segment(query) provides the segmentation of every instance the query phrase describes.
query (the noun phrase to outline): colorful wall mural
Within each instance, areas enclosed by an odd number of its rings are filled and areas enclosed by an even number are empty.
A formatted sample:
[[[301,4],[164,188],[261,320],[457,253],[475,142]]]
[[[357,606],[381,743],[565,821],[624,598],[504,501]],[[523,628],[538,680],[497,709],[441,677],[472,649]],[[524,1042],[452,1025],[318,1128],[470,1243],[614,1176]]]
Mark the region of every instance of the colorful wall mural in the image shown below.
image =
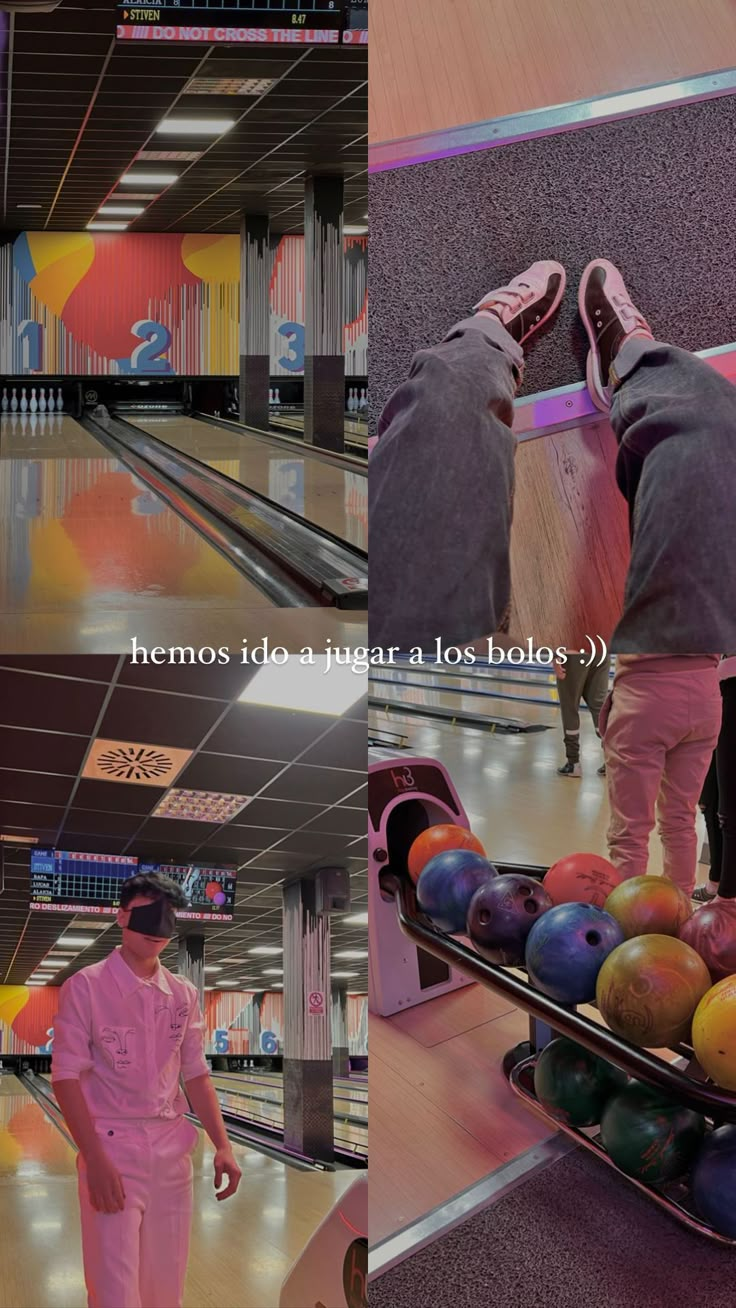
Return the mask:
[[[240,237],[235,235],[122,234],[27,232],[0,247],[0,374],[7,376],[36,375],[59,377],[82,375],[238,375]],[[300,376],[304,367],[304,237],[294,235],[271,240],[271,374],[278,376]],[[347,376],[367,375],[367,236],[345,237],[345,348]]]
[[[283,1050],[284,1008],[282,992],[265,992],[255,993],[211,990],[205,992],[206,1053],[239,1054],[253,1053],[276,1054]],[[53,1026],[58,1004],[59,988],[29,987],[18,985],[0,985],[0,1061],[5,1054],[51,1053],[53,1048]],[[350,1054],[366,1055],[368,1036],[367,996],[357,995],[348,997],[348,1025]]]

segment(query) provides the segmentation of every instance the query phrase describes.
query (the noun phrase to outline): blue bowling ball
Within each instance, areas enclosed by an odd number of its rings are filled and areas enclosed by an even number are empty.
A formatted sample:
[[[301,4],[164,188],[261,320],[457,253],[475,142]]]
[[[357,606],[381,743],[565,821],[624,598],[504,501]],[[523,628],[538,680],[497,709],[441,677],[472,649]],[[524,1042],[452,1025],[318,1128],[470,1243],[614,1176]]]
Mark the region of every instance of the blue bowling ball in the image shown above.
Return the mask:
[[[420,909],[441,929],[449,933],[465,933],[468,910],[472,897],[480,887],[498,875],[496,868],[486,859],[479,854],[466,848],[444,850],[431,858],[421,872],[417,886],[417,898]]]
[[[605,959],[625,938],[621,926],[610,914],[588,903],[566,903],[551,908],[534,924],[527,938],[525,960],[530,980],[541,991],[563,1005],[576,1005],[595,1000],[597,975]]]
[[[736,1125],[730,1124],[719,1128],[706,1138],[693,1167],[691,1178],[693,1200],[700,1216],[722,1235],[736,1239]]]

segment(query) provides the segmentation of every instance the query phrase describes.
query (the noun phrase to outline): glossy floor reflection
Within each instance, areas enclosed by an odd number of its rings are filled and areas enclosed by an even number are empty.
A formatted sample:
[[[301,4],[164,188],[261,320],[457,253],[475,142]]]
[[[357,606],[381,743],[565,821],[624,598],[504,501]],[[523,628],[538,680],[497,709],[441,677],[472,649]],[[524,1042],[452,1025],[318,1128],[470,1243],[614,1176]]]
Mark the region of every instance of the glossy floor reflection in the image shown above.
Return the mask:
[[[194,1156],[195,1204],[190,1261],[184,1299],[185,1308],[277,1308],[281,1283],[290,1266],[334,1202],[354,1180],[354,1172],[303,1173],[249,1148],[234,1146],[245,1176],[237,1197],[218,1205],[214,1196],[211,1146],[202,1133]],[[74,1151],[14,1075],[0,1075],[0,1224],[3,1252],[0,1282],[0,1308],[81,1308],[86,1300],[82,1271]]]
[[[130,415],[134,424],[177,449],[202,461],[225,475],[344,540],[367,550],[367,475],[289,448],[280,451],[274,443],[183,416],[149,417]]]
[[[269,638],[294,650],[309,643],[322,648],[328,636],[337,644],[364,643],[366,636],[365,614],[345,617],[329,609],[278,609],[209,544],[67,415],[14,415],[0,420],[0,647],[7,653],[99,652],[127,648],[133,636],[150,645],[182,644],[239,647],[242,640]]]

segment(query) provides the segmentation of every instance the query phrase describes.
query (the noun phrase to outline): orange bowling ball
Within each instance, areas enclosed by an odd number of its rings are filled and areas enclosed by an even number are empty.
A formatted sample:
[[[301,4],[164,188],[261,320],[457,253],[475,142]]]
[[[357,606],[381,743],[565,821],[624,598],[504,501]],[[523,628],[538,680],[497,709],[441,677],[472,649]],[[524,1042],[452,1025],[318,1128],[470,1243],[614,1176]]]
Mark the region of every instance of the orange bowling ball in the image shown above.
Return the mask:
[[[692,1026],[693,1047],[699,1063],[708,1076],[719,1086],[727,1090],[736,1091],[736,1043],[733,1036],[736,1031],[736,974],[721,980],[707,992],[701,1000],[694,1015]]]
[[[605,959],[598,975],[596,990],[597,1003],[602,1016],[612,1031],[637,1046],[647,1048],[672,1047],[689,1037],[693,1015],[701,999],[710,988],[711,978],[705,963],[689,945],[669,935],[649,934],[626,940]]]
[[[650,934],[672,936],[678,936],[681,928],[693,913],[693,906],[688,896],[669,878],[656,875],[644,875],[622,881],[607,898],[604,909],[619,922],[627,938]]]
[[[486,858],[486,852],[480,841],[470,831],[455,824],[437,824],[428,828],[417,836],[410,849],[408,859],[408,869],[412,880],[416,884],[422,871],[429,860],[439,853],[454,849],[468,849]]]
[[[621,876],[607,859],[592,853],[575,853],[557,860],[550,868],[543,880],[543,884],[554,905],[570,902],[588,903],[602,909],[609,895],[621,881]]]

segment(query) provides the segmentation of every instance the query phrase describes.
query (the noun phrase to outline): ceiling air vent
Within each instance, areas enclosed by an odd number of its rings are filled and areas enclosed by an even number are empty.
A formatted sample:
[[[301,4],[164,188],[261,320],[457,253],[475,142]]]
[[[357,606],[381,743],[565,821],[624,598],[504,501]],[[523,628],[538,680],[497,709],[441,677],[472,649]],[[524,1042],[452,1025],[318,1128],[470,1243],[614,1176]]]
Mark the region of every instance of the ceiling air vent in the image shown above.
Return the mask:
[[[191,751],[156,745],[98,739],[93,743],[82,774],[84,778],[90,779],[168,787],[191,756]]]

